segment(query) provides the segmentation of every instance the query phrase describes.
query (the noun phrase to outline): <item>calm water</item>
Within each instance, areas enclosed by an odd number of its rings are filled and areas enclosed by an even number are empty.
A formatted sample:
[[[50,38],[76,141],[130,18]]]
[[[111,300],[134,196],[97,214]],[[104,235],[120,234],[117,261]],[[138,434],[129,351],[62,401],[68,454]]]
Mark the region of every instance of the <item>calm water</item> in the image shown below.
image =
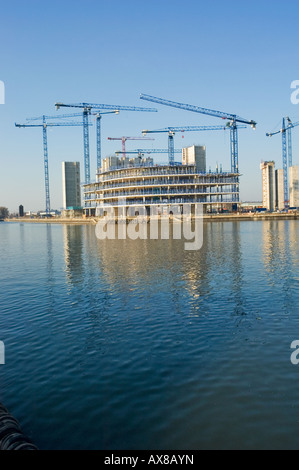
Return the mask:
[[[290,364],[291,341],[299,339],[299,298],[298,221],[244,222],[206,223],[204,230],[204,247],[198,252],[184,252],[183,241],[98,241],[92,226],[66,226],[0,223],[0,338],[6,345],[6,364],[0,367],[0,400],[20,421],[24,430],[41,449],[185,449],[202,449],[299,448],[299,367]]]

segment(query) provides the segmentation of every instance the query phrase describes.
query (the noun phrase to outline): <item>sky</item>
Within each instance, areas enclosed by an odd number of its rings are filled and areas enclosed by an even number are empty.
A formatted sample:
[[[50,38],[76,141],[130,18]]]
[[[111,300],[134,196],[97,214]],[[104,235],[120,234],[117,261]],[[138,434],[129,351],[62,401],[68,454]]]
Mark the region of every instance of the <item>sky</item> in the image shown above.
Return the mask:
[[[241,174],[241,201],[261,201],[261,181],[260,164],[262,160],[275,160],[277,169],[282,167],[281,135],[266,138],[266,132],[280,130],[283,116],[289,116],[294,122],[299,120],[299,106],[291,102],[291,83],[299,79],[298,60],[299,38],[298,28],[299,2],[292,0],[285,4],[278,0],[241,1],[164,0],[145,2],[134,0],[54,0],[50,2],[10,0],[0,0],[0,79],[5,84],[5,103],[0,105],[0,204],[15,213],[21,203],[26,210],[45,210],[45,202],[42,128],[17,128],[14,123],[25,123],[28,118],[46,115],[68,114],[71,110],[55,111],[55,102],[74,103],[85,102],[129,106],[156,107],[158,113],[136,112],[122,112],[118,115],[102,116],[102,156],[108,156],[121,149],[120,141],[109,141],[108,137],[136,136],[141,138],[143,129],[157,129],[171,126],[220,125],[224,122],[218,118],[148,102],[140,99],[142,93],[170,100],[235,114],[257,122],[257,129],[239,129],[239,167]],[[59,210],[62,206],[62,161],[80,161],[82,183],[84,179],[83,156],[83,132],[81,127],[58,127],[48,130],[48,143],[51,207]],[[213,132],[189,132],[175,135],[175,147],[180,148],[194,144],[207,146],[207,167],[213,170],[222,163],[223,170],[230,170],[229,132],[225,131]],[[154,141],[142,142],[127,141],[126,148],[167,148],[167,134],[154,134]],[[90,129],[91,180],[95,180],[96,164],[96,135],[94,124]],[[299,128],[293,130],[293,164],[299,164]],[[167,155],[152,155],[157,163],[167,163]]]

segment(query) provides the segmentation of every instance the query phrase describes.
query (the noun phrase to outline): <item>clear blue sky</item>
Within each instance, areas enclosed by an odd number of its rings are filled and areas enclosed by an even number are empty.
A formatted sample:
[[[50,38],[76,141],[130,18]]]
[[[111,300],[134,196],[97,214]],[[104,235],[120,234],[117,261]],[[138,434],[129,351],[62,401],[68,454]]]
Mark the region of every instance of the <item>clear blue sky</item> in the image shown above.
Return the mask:
[[[28,210],[45,209],[42,134],[41,129],[18,129],[14,127],[15,122],[25,122],[26,118],[57,113],[53,103],[60,101],[68,103],[87,102],[140,106],[156,106],[159,113],[124,113],[103,117],[102,126],[102,145],[104,157],[121,148],[119,142],[109,142],[106,137],[139,136],[142,129],[186,125],[212,125],[223,124],[219,119],[185,111],[148,103],[139,99],[140,92],[172,100],[237,114],[245,118],[257,120],[258,126],[255,133],[250,128],[239,131],[239,144],[242,200],[260,200],[261,194],[260,160],[274,159],[277,167],[281,167],[281,137],[266,138],[265,133],[279,128],[282,117],[287,115],[299,121],[299,107],[290,103],[290,82],[299,79],[298,60],[298,28],[299,6],[298,1],[291,1],[286,4],[276,0],[265,0],[246,2],[235,1],[165,0],[142,2],[135,0],[65,0],[46,2],[13,0],[9,2],[1,2],[0,23],[1,57],[0,80],[4,81],[6,89],[6,103],[0,106],[0,204],[15,212],[21,203]],[[61,162],[65,160],[81,161],[83,181],[83,141],[81,128],[55,128],[48,133],[51,206],[59,209],[62,205]],[[224,169],[230,169],[229,134],[211,132],[191,133],[175,137],[175,146],[179,148],[195,143],[207,146],[207,164],[214,169],[217,162],[222,164]],[[91,162],[91,175],[94,179],[96,166],[95,127],[90,130]],[[299,131],[293,130],[294,163],[299,163]],[[167,147],[167,135],[155,136],[155,142],[147,142],[147,147]],[[132,150],[143,143],[127,142],[127,148]]]

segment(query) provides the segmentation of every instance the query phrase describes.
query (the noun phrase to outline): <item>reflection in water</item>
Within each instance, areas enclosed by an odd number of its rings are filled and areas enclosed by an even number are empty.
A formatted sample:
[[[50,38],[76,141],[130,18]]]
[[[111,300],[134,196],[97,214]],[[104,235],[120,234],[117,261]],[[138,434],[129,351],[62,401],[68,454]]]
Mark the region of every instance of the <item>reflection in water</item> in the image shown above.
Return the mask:
[[[72,323],[78,322],[82,331],[84,331],[82,324],[83,320],[88,318],[88,324],[85,335],[83,335],[84,343],[81,347],[82,356],[81,360],[82,368],[89,351],[101,351],[102,354],[109,342],[109,331],[106,324],[110,303],[110,297],[103,284],[100,280],[101,274],[101,267],[99,266],[96,249],[97,246],[94,227],[83,225],[63,225],[64,255],[66,281],[68,288],[68,310],[72,313],[71,318]]]
[[[282,223],[281,221],[265,221],[263,225],[263,259],[268,277],[268,281],[272,288],[280,291],[284,301],[284,310],[287,314],[294,307],[292,291],[293,284],[291,281],[293,273],[298,265],[298,224],[294,221],[286,221]]]
[[[24,227],[24,223],[20,223],[19,225],[20,231],[20,246],[22,251],[24,252],[25,248],[25,244]]]
[[[53,255],[53,251],[52,232],[52,228],[51,224],[47,224],[46,227],[46,236],[47,244],[46,242],[47,250],[47,279],[47,283],[49,291],[49,297],[53,302],[53,288],[54,282],[53,261],[54,263]]]
[[[69,286],[75,286],[83,280],[84,274],[83,251],[83,231],[84,227],[79,225],[63,225],[64,248],[65,264],[65,270],[66,274],[67,282]]]
[[[115,289],[123,293],[127,293],[137,288],[145,292],[149,296],[166,286],[173,303],[173,309],[178,311],[185,310],[187,305],[182,305],[183,299],[179,300],[184,294],[188,296],[188,302],[190,315],[206,314],[213,310],[213,304],[202,306],[202,301],[209,296],[211,292],[216,291],[226,285],[228,291],[228,295],[233,296],[234,308],[234,314],[241,315],[245,313],[244,302],[240,294],[243,282],[241,249],[240,242],[240,223],[210,223],[204,224],[203,233],[203,247],[197,251],[185,251],[184,246],[185,240],[150,240],[148,235],[148,240],[97,240],[97,255],[100,260],[100,269],[107,282]]]
[[[244,299],[241,295],[242,283],[242,262],[240,236],[240,223],[218,222],[216,223],[207,223],[204,228],[204,246],[200,253],[200,259],[201,265],[198,270],[201,274],[201,280],[200,284],[201,296],[213,298],[209,309],[212,313],[215,307],[221,308],[219,304],[226,301],[231,302],[231,313],[238,315],[245,315],[244,303]]]
[[[236,222],[235,224],[232,224],[232,250],[231,259],[232,281],[232,290],[234,295],[235,307],[235,315],[241,316],[246,315],[245,297],[242,293],[242,288],[244,287],[244,283],[242,265],[242,256],[240,236],[240,222]]]
[[[293,222],[289,224],[289,248],[293,263],[298,266],[298,241],[299,229],[298,222],[292,221]]]
[[[208,236],[207,226],[204,224],[203,231],[203,244],[202,249],[198,251],[193,253],[185,252],[182,253],[182,262],[184,275],[183,277],[186,281],[186,287],[190,295],[192,295],[194,300],[199,299],[207,294],[208,286],[207,282],[208,278],[207,250],[206,247]]]
[[[299,325],[298,240],[299,230],[298,221],[258,222],[237,223],[204,223],[204,246],[197,252],[184,251],[184,240],[97,240],[94,226],[14,225],[0,225],[1,278],[0,303],[0,331],[8,346],[9,366],[1,369],[2,401],[16,411],[40,448],[95,449],[161,449],[297,448],[299,398],[298,393],[298,370],[290,362],[290,342],[298,337]]]
[[[48,298],[47,303],[47,311],[54,315],[56,319],[57,307],[56,309],[55,286],[56,281],[55,276],[54,262],[53,239],[53,228],[51,224],[46,224],[46,244],[45,242],[46,250],[46,256],[47,284],[46,282]]]

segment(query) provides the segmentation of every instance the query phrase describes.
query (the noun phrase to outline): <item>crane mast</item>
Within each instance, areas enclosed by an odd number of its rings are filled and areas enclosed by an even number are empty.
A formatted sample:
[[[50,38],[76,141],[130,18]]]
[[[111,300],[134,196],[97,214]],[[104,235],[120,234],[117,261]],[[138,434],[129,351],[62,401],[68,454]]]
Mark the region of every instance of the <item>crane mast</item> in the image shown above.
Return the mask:
[[[138,111],[157,112],[157,110],[153,108],[144,108],[132,106],[114,105],[104,104],[86,103],[68,104],[57,102],[55,105],[57,110],[63,107],[73,108],[77,108],[82,109],[83,115],[83,133],[84,155],[85,182],[87,185],[90,181],[90,158],[89,135],[89,131],[88,127],[89,121],[89,115],[92,114],[92,110],[96,110],[97,120],[96,118],[97,128],[97,168],[101,167],[101,115],[110,113],[103,113],[102,110],[108,110],[118,114],[120,110],[125,111]]]
[[[163,129],[153,130],[142,130],[143,135],[150,133],[164,133],[162,132],[168,133],[168,152],[169,164],[172,165],[174,164],[174,136],[176,132],[202,131],[226,130],[231,127],[229,122],[226,126],[198,126],[172,127],[168,127]],[[237,127],[238,128],[246,128],[245,124]],[[235,139],[234,142],[235,144]]]
[[[82,122],[77,122],[73,121],[67,122],[52,123],[47,121],[47,117],[44,115],[39,118],[35,118],[29,119],[33,121],[38,120],[42,120],[42,123],[38,124],[19,124],[15,123],[15,127],[22,128],[38,128],[36,127],[42,128],[43,134],[43,142],[44,164],[44,170],[45,192],[45,210],[48,217],[51,210],[50,195],[49,172],[48,146],[47,133],[47,127],[65,127],[82,126]]]
[[[292,122],[289,117],[284,117],[282,120],[282,127],[279,131],[265,134],[268,138],[281,133],[282,137],[282,157],[283,169],[284,191],[284,205],[287,210],[289,203],[289,184],[288,169],[292,164],[292,137],[291,132],[293,128],[299,126],[299,122],[293,123]]]
[[[232,173],[239,173],[238,154],[238,140],[237,123],[245,124],[249,125],[255,130],[257,123],[252,120],[248,120],[231,113],[226,113],[201,107],[177,102],[155,97],[150,95],[142,94],[141,93],[140,98],[141,99],[154,102],[160,104],[173,107],[182,109],[194,112],[208,115],[220,118],[225,120],[230,121],[231,139],[231,169]]]

